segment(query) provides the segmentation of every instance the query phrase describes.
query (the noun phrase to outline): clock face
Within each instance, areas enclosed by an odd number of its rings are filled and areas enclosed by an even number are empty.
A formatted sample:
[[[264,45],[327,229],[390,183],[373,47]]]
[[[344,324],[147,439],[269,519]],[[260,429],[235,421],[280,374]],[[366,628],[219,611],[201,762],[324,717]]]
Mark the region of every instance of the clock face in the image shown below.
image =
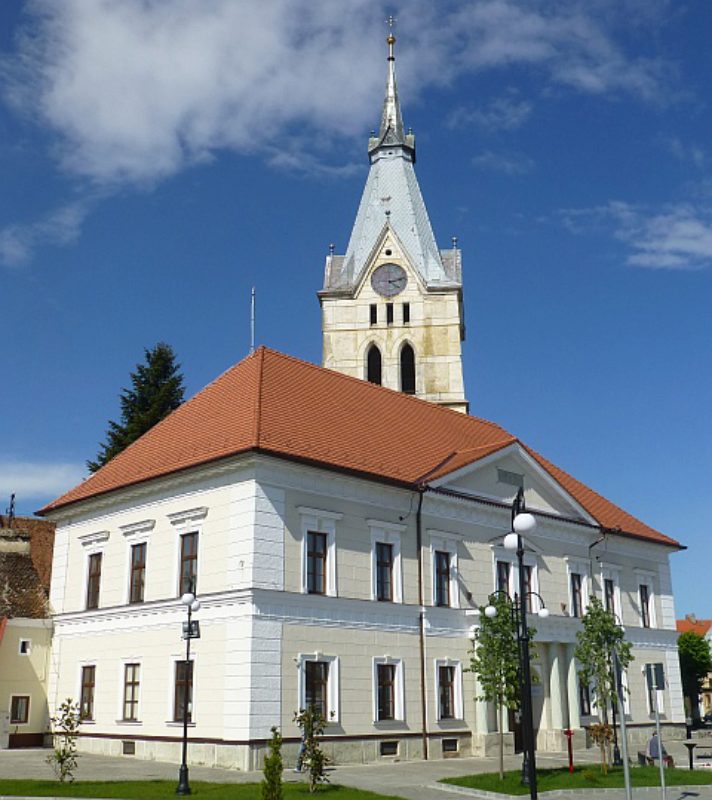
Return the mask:
[[[392,297],[398,294],[404,290],[407,284],[407,276],[405,270],[398,265],[391,263],[381,264],[372,274],[371,279],[371,286],[376,292],[385,297]]]

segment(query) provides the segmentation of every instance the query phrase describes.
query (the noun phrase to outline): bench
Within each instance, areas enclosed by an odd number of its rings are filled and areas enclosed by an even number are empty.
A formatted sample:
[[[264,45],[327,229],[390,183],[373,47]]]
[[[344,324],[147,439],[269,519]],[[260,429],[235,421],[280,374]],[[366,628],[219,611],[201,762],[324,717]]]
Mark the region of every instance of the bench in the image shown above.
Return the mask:
[[[638,758],[638,764],[642,766],[654,766],[658,760],[647,756],[646,751],[642,750],[637,752]],[[663,757],[663,762],[665,767],[674,767],[674,760],[672,756],[666,753]]]

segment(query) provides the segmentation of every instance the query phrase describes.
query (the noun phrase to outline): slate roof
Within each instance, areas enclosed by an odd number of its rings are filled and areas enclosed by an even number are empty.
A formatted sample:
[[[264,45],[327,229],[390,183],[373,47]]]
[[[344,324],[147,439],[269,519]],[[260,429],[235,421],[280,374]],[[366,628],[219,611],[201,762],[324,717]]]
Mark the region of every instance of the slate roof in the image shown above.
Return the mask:
[[[520,440],[498,425],[314,365],[263,347],[223,374],[82,483],[42,509],[42,515],[92,497],[237,454],[253,451],[338,470],[416,490],[424,481],[446,475]],[[530,454],[601,526],[677,548],[679,543],[644,524],[567,474],[521,442]]]

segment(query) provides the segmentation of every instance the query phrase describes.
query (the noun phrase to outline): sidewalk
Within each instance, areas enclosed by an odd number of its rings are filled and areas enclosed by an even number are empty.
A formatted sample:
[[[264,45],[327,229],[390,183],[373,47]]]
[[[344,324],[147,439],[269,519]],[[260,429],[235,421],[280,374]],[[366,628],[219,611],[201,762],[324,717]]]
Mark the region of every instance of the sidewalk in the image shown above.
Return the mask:
[[[493,798],[491,794],[438,785],[437,781],[443,777],[497,771],[497,758],[454,758],[456,759],[337,766],[329,771],[329,780],[334,783],[411,800],[462,800],[466,798]],[[137,760],[127,757],[109,757],[81,753],[76,780],[177,780],[178,766],[171,763]],[[45,761],[48,750],[0,750],[0,778],[53,778],[53,773]],[[256,783],[262,780],[262,773],[190,766],[190,780],[228,783]],[[582,790],[571,792],[544,793],[540,797],[560,800],[624,800],[624,790]],[[712,786],[692,788],[687,792],[674,788],[668,789],[667,800],[712,800]],[[567,763],[565,754],[550,754],[538,753],[537,764],[542,767],[556,767]],[[633,790],[635,800],[657,800],[661,795],[659,788]],[[505,757],[505,769],[518,769],[521,764],[521,756]],[[597,753],[592,752],[581,757],[577,753],[577,762],[597,762]],[[305,779],[286,769],[283,776],[286,783]]]

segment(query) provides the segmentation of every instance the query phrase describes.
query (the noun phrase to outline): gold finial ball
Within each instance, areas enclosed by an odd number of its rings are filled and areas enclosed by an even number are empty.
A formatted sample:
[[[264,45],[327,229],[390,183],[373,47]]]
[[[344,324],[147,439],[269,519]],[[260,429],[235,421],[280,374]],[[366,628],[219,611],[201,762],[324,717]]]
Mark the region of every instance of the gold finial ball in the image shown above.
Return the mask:
[[[388,45],[394,45],[396,41],[396,37],[391,33],[390,33],[386,40]]]

